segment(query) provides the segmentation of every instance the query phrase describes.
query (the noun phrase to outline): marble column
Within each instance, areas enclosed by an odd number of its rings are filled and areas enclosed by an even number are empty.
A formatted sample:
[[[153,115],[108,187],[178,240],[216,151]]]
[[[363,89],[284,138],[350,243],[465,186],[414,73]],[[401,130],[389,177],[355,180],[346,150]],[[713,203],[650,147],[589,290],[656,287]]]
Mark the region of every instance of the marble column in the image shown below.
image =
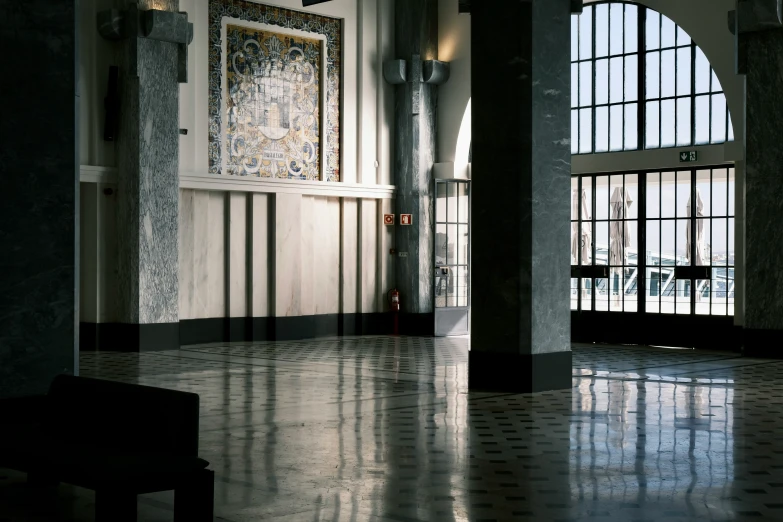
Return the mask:
[[[571,388],[570,315],[569,297],[570,274],[569,246],[570,124],[570,0],[531,0],[510,2],[473,2],[471,7],[472,55],[472,312],[469,381],[470,389],[506,392],[526,392]]]
[[[750,1],[747,5],[772,6],[774,24],[753,23],[753,19],[745,9],[740,11],[739,56],[738,64],[743,64],[746,75],[746,98],[745,224],[745,274],[744,345],[746,353],[782,357],[783,351],[780,346],[783,341],[783,228],[779,225],[783,216],[783,178],[780,172],[783,165],[783,96],[783,34],[779,14],[774,12],[774,2]]]
[[[117,44],[120,48],[120,126],[117,143],[118,172],[117,213],[118,257],[118,312],[122,326],[115,341],[124,343],[123,349],[138,351],[179,348],[178,278],[179,146],[178,44],[141,37],[139,18],[132,14],[136,5],[128,2],[128,36]],[[138,5],[139,11],[153,8],[169,11],[179,11],[179,0],[143,0]]]
[[[0,49],[4,50],[0,65],[0,91],[4,96],[0,113],[0,290],[0,399],[44,394],[56,374],[78,374],[78,241],[79,175],[77,155],[78,103],[76,34],[77,30],[78,1],[27,0],[23,2],[0,2]]]
[[[437,87],[421,82],[422,60],[437,60],[438,42],[438,13],[437,0],[396,0],[395,5],[395,50],[397,59],[406,60],[408,81],[397,86],[395,92],[394,182],[396,186],[395,212],[397,216],[395,245],[398,255],[395,262],[396,283],[401,295],[401,328],[410,332],[430,332],[434,329],[433,308],[433,232],[432,173],[436,152],[435,129],[436,119]],[[412,214],[412,225],[399,225],[400,214]]]

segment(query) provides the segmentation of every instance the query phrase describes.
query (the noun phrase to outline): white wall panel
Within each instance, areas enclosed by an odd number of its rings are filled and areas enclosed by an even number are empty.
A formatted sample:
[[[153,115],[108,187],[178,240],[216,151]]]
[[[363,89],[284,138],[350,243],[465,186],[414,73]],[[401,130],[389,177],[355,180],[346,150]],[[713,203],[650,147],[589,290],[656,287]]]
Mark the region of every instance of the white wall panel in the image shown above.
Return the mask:
[[[208,192],[208,208],[206,228],[206,234],[202,235],[197,232],[197,242],[205,241],[207,249],[206,278],[206,293],[205,297],[207,317],[226,317],[226,265],[225,261],[226,253],[225,221],[226,217],[226,193],[214,192]]]
[[[302,196],[295,194],[275,194],[275,250],[274,273],[275,280],[274,291],[274,316],[279,317],[301,316],[302,251],[301,244],[301,230]]]
[[[359,237],[360,243],[359,270],[358,268],[360,285],[359,294],[361,307],[359,311],[363,313],[373,313],[378,311],[377,302],[378,272],[378,251],[377,247],[378,239],[378,202],[374,200],[360,200],[360,232]]]
[[[252,268],[249,275],[252,295],[251,302],[251,309],[248,314],[254,317],[266,317],[270,315],[270,268],[272,260],[270,248],[270,201],[274,196],[266,194],[251,194],[252,204],[249,219],[252,255]]]
[[[315,274],[314,270],[315,260],[314,237],[314,222],[316,217],[315,210],[315,198],[311,196],[302,196],[301,218],[301,307],[300,311],[301,315],[313,315],[315,312],[315,304],[314,300],[315,292]]]
[[[359,245],[358,236],[358,199],[343,198],[341,205],[341,266],[341,313],[356,313],[358,309],[358,249]]]
[[[227,214],[228,218],[228,227],[227,234],[229,246],[227,263],[228,273],[228,281],[229,317],[247,317],[248,313],[247,257],[247,193],[228,193],[227,202],[229,206]]]
[[[180,190],[180,200],[179,207],[180,211],[179,228],[179,292],[180,296],[179,307],[180,319],[194,319],[195,285],[195,274],[194,270],[195,260],[195,233],[194,206],[195,190]]]

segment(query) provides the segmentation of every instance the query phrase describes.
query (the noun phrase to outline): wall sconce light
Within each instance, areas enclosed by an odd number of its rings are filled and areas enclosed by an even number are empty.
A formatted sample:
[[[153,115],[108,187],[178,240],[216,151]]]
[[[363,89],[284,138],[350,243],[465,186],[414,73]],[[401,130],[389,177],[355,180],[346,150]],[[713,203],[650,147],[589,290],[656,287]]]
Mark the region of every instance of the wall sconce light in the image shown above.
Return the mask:
[[[444,84],[450,79],[450,64],[446,62],[435,60],[428,60],[423,62],[423,69],[422,80],[424,84],[440,85]]]

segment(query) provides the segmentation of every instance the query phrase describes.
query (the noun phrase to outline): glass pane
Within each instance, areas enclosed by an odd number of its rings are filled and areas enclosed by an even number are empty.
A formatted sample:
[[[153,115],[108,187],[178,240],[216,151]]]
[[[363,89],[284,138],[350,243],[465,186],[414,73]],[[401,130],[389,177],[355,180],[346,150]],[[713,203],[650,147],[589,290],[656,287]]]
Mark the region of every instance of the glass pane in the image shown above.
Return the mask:
[[[712,215],[720,217],[727,215],[728,204],[727,175],[727,169],[713,169],[712,174]]]
[[[669,99],[661,102],[661,147],[670,147],[675,145],[676,138],[675,129],[676,114],[675,111],[675,100]]]
[[[593,87],[592,83],[593,79],[592,62],[584,62],[580,64],[579,87],[579,103],[581,107],[592,105],[592,97]]]
[[[580,125],[579,153],[587,153],[592,152],[592,109],[581,109],[579,121]]]
[[[571,153],[575,154],[579,152],[579,125],[578,110],[575,109],[571,111]]]
[[[692,90],[691,73],[691,47],[677,49],[677,90],[676,94],[679,96],[690,95]]]
[[[447,250],[447,264],[456,264],[457,244],[456,245],[458,234],[457,230],[458,225],[454,224],[446,224],[448,237]]]
[[[726,296],[727,286],[726,269],[713,269],[712,273],[711,290],[711,299],[712,303],[711,310],[711,315],[726,315]]]
[[[660,97],[660,52],[649,52],[646,57],[646,99],[654,99]]]
[[[710,315],[710,280],[696,280],[695,311],[696,315]]]
[[[579,41],[579,55],[581,60],[592,58],[592,21],[592,6],[585,6],[583,12],[579,17],[580,26]]]
[[[721,94],[712,95],[712,104],[711,143],[722,143],[726,141],[726,103],[725,96],[722,92]]]
[[[735,168],[729,168],[728,171],[728,216],[735,216]]]
[[[600,105],[603,104],[607,104],[609,100],[609,63],[608,59],[596,60],[595,89],[596,104]]]
[[[675,251],[675,221],[671,220],[665,220],[661,222],[661,264],[666,266],[670,265],[674,265],[676,252]]]
[[[675,39],[676,35],[676,27],[673,21],[662,14],[661,19],[661,48],[674,47],[676,43]]]
[[[691,39],[685,30],[678,26],[677,27],[677,46],[691,45]]]
[[[458,215],[460,223],[469,223],[469,206],[468,185],[465,183],[457,183],[458,201]]]
[[[457,188],[455,183],[447,183],[448,191],[448,221],[453,223],[457,221]]]
[[[695,119],[695,144],[707,144],[710,140],[710,96],[696,96]]]
[[[711,264],[714,266],[727,266],[728,247],[727,234],[728,220],[725,218],[715,218],[712,222],[712,235],[710,244]]]
[[[582,279],[581,302],[581,310],[592,310],[592,289],[593,281],[590,279]]]
[[[573,176],[571,179],[572,203],[571,208],[571,220],[575,220],[578,219],[579,209],[579,205],[578,182],[578,177]]]
[[[625,53],[634,53],[638,51],[638,10],[637,6],[629,4],[625,4]]]
[[[692,130],[691,115],[691,97],[677,99],[677,146],[690,145],[691,143],[691,134]]]
[[[676,196],[675,187],[675,172],[663,172],[661,175],[661,218],[670,218],[675,217]]]
[[[577,107],[579,100],[579,66],[575,63],[571,63],[571,107]]]
[[[696,181],[697,201],[696,216],[711,216],[711,193],[710,170],[698,170],[696,174]],[[700,206],[702,210],[698,210]]]
[[[611,196],[610,203],[610,219],[625,219],[625,206],[623,203],[624,176],[620,175],[612,175],[610,178],[610,192]]]
[[[646,283],[647,287],[646,296],[646,313],[660,313],[659,292],[661,283],[659,275],[658,268],[653,269],[648,269],[648,271],[651,275],[647,279]]]
[[[676,222],[677,237],[676,238],[676,258],[675,263],[678,265],[690,266],[691,262],[689,254],[689,245],[688,240],[690,232],[690,226],[691,220],[687,219],[678,219]]]
[[[578,310],[578,304],[579,290],[578,285],[580,280],[576,278],[571,278],[570,295],[571,310]]]
[[[571,16],[571,61],[576,61],[579,57],[578,49],[579,45],[579,24],[580,16]]]
[[[735,265],[735,221],[733,217],[728,220],[728,242],[727,263],[730,267]]]
[[[437,190],[436,205],[436,222],[445,222],[447,218],[447,190],[446,183],[436,183]]]
[[[468,261],[469,248],[468,225],[459,224],[458,227],[458,244],[459,248],[457,256],[457,263],[463,265],[467,265]]]
[[[457,270],[458,277],[457,278],[457,284],[458,286],[457,291],[458,297],[457,302],[457,306],[468,306],[469,292],[469,274],[468,267],[458,267]]]
[[[711,226],[711,220],[707,219],[696,219],[696,247],[695,258],[694,260],[697,266],[708,266],[711,262],[711,247],[712,243]]]
[[[620,105],[611,106],[610,117],[610,149],[613,151],[618,151],[623,149],[623,120],[624,108]]]
[[[676,198],[676,216],[682,218],[690,217],[691,181],[691,171],[681,171],[677,173]]]
[[[609,302],[608,287],[609,282],[608,279],[595,279],[595,294],[595,311],[607,311]]]
[[[580,248],[579,243],[580,243],[579,226],[578,222],[574,221],[571,224],[571,265],[579,265],[579,252]],[[574,192],[574,199],[578,202],[578,193]]]
[[[443,224],[436,224],[435,251],[435,265],[443,265],[447,263],[448,242],[447,233],[447,225]]]
[[[623,101],[623,88],[624,84],[623,71],[623,57],[610,58],[610,71],[609,75],[610,83],[610,103],[617,103]]]
[[[660,102],[655,101],[653,102],[647,102],[646,111],[646,120],[645,143],[646,148],[658,148],[660,145],[660,137],[659,106]]]
[[[609,233],[609,223],[605,221],[595,223],[596,236],[594,241],[595,245],[595,265],[607,265],[609,260],[608,258],[610,242]]]
[[[711,71],[709,63],[702,50],[698,47],[696,47],[695,80],[695,93],[700,94],[709,92],[709,86]]]
[[[611,55],[623,54],[624,30],[624,19],[623,4],[613,3],[610,6],[610,40],[609,42]]]
[[[625,143],[624,150],[636,150],[638,147],[638,105],[635,103],[625,105]]]
[[[583,221],[591,221],[593,212],[592,207],[593,190],[592,192],[592,179],[589,177],[582,177],[582,189],[583,193],[582,196],[584,200],[583,209],[583,215],[582,217]]]
[[[625,90],[624,97],[625,101],[634,101],[638,100],[638,56],[629,56],[625,58]]]
[[[595,150],[597,152],[605,152],[609,150],[609,126],[608,107],[604,106],[605,107],[597,107],[595,111],[596,113]]]
[[[671,97],[675,95],[675,82],[676,78],[675,57],[675,50],[668,50],[661,53],[661,68],[660,72],[661,82],[661,97]]]
[[[609,296],[610,311],[622,311],[623,300],[622,296],[623,290],[623,268],[612,268],[610,271],[609,285],[610,283]]]
[[[647,176],[646,205],[646,214],[647,218],[658,218],[660,210],[660,196],[659,189],[660,177],[658,173],[648,173]]]
[[[676,314],[690,314],[690,304],[691,282],[690,280],[675,280],[676,302]]]
[[[609,8],[608,4],[603,4],[596,6],[596,24],[595,28],[596,30],[595,45],[596,57],[604,57],[608,55],[609,49]]]
[[[595,219],[601,220],[605,220],[609,219],[609,181],[608,176],[597,176],[596,178],[595,199],[596,197],[595,204],[596,214]]]
[[[660,49],[660,14],[654,11],[648,9],[646,12],[646,26],[645,30],[646,36],[646,49],[649,50]]]
[[[625,187],[629,204],[627,207],[627,219],[637,219],[638,215],[639,196],[638,195],[638,174],[630,174],[625,176]]]

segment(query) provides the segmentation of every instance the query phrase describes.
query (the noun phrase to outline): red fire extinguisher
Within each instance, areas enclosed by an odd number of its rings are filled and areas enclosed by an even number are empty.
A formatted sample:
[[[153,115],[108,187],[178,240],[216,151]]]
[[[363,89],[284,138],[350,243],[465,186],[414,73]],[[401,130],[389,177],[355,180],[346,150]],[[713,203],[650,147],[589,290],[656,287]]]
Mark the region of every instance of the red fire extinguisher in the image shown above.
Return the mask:
[[[390,309],[395,312],[399,312],[400,308],[400,295],[397,289],[394,289],[389,292],[389,297]]]
[[[396,288],[389,292],[389,300],[390,310],[394,313],[393,335],[399,335],[399,321],[400,299],[400,294]]]

